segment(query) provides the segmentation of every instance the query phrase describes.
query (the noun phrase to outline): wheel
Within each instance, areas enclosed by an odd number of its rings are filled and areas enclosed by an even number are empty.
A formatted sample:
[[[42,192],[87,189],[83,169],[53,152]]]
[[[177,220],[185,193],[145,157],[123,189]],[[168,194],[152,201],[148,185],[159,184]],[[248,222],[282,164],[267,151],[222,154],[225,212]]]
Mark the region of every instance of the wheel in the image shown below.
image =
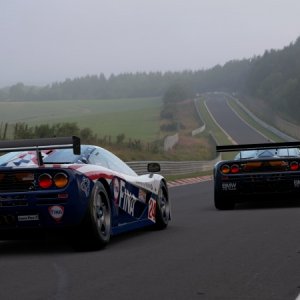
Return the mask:
[[[111,210],[109,198],[105,188],[101,182],[96,182],[92,191],[88,209],[85,218],[80,226],[79,230],[74,238],[75,248],[79,250],[97,250],[102,248],[106,246],[110,240],[111,230]]]
[[[170,205],[168,195],[168,190],[166,184],[162,181],[161,184],[160,188],[158,192],[157,206],[156,213],[156,223],[155,225],[156,229],[163,229],[167,227],[170,219]]]
[[[229,210],[234,209],[235,205],[235,201],[233,199],[229,199],[229,198],[225,196],[220,194],[220,193],[215,190],[214,195],[214,200],[215,208],[221,210]]]

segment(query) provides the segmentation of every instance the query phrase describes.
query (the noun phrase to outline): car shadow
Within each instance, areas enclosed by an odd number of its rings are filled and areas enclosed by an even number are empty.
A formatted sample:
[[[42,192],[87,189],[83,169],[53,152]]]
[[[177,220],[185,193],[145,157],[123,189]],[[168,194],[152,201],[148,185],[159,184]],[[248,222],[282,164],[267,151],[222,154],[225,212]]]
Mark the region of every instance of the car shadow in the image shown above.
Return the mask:
[[[256,209],[274,209],[293,208],[300,208],[300,200],[296,199],[288,199],[284,200],[280,199],[280,200],[277,199],[273,201],[271,200],[250,201],[249,201],[237,203],[235,206],[235,210]]]
[[[10,256],[42,254],[47,255],[70,254],[82,253],[86,252],[87,253],[101,251],[111,248],[119,247],[119,244],[124,243],[128,246],[132,240],[137,239],[143,239],[143,237],[147,237],[147,239],[153,234],[159,234],[160,232],[164,232],[164,230],[156,230],[150,227],[146,227],[129,232],[125,232],[112,237],[109,243],[106,248],[98,250],[76,250],[71,244],[65,236],[52,236],[52,235],[27,239],[25,238],[17,240],[0,240],[0,255]]]
[[[66,242],[62,240],[49,239],[45,238],[46,239],[41,239],[25,240],[26,239],[19,240],[6,240],[0,241],[0,255],[11,256],[19,255],[48,254],[55,254],[70,253],[75,252],[71,245]]]

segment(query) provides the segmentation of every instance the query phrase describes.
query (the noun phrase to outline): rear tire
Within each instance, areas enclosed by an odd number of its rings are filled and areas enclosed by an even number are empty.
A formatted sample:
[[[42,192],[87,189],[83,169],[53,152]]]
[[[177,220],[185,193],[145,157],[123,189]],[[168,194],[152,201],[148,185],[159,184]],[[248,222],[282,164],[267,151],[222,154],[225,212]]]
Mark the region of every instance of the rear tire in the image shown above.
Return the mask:
[[[98,250],[105,247],[109,243],[111,234],[111,210],[110,201],[106,190],[104,186],[101,182],[96,182],[92,191],[87,212],[85,217],[82,223],[79,228],[78,232],[75,233],[74,242],[73,246],[78,250],[83,251]]]
[[[155,228],[160,230],[166,228],[170,219],[170,205],[168,195],[168,190],[166,184],[162,181],[161,184],[160,188],[158,192],[157,206],[156,211],[156,221]]]

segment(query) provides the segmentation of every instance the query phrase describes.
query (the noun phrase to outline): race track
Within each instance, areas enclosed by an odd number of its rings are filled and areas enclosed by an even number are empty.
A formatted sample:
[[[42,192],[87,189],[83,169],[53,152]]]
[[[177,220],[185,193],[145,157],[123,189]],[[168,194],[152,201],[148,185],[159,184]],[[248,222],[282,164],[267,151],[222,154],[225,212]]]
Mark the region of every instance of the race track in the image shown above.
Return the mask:
[[[208,94],[206,97],[206,104],[209,110],[219,125],[239,144],[263,143],[270,142],[264,136],[260,134],[243,121],[234,113],[228,105],[224,96],[219,94]]]
[[[102,251],[81,253],[76,252],[65,242],[54,238],[43,241],[0,242],[0,299],[51,299],[55,300],[74,299],[154,299],[167,300],[171,299],[232,300],[295,300],[300,291],[300,203],[284,199],[279,203],[266,202],[257,204],[247,203],[240,205],[233,211],[216,211],[213,204],[213,181],[206,181],[198,183],[169,188],[172,202],[172,220],[168,228],[162,231],[143,230],[113,238],[107,248]]]

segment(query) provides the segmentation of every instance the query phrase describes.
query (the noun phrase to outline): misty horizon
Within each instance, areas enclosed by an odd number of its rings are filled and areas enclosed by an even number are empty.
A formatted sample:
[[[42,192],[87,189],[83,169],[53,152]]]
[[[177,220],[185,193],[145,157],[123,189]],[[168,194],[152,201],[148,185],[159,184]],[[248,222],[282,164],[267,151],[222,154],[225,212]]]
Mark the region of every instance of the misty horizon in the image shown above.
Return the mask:
[[[24,2],[14,1],[0,2],[0,29],[3,45],[0,49],[1,66],[0,79],[0,87],[8,86],[21,82],[27,85],[42,86],[75,78],[103,74],[107,76],[130,73],[174,72],[206,70],[233,60],[240,60],[262,55],[266,50],[281,49],[293,42],[300,36],[300,21],[298,14],[300,4],[297,0],[277,1],[268,0],[243,2],[236,0],[229,0],[225,3],[215,0],[209,2],[194,0],[183,1],[179,0],[154,0],[150,1],[126,0],[121,2],[97,0],[77,0],[75,6],[72,0],[28,0]]]

